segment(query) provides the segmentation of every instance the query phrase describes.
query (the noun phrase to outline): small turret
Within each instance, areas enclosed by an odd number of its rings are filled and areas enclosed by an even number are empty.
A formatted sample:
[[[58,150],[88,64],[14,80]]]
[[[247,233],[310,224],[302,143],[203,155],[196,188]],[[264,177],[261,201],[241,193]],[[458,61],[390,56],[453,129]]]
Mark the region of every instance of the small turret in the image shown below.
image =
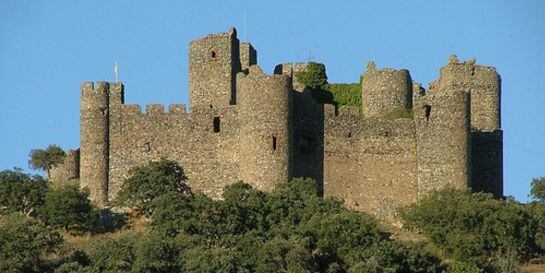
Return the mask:
[[[379,117],[385,116],[392,112],[401,110],[408,111],[412,108],[412,81],[409,72],[404,69],[400,70],[390,69],[389,68],[377,69],[373,62],[369,62],[366,71],[362,76],[362,105],[364,118]]]

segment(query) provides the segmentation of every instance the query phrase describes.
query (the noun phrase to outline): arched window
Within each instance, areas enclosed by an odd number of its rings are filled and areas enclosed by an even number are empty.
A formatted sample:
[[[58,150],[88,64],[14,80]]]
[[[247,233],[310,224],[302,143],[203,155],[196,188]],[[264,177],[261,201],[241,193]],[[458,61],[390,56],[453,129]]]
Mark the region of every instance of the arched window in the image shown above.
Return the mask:
[[[211,51],[211,54],[210,55],[212,59],[216,59],[217,55],[215,51]]]

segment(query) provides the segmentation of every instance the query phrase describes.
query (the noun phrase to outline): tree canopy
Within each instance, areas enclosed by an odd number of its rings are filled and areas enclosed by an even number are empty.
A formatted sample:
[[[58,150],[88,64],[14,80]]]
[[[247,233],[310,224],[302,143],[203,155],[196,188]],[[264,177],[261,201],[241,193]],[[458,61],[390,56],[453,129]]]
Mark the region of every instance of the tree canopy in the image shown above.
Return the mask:
[[[46,180],[39,176],[32,176],[21,171],[21,170],[16,169],[14,170],[5,170],[0,172],[0,215],[7,214],[14,212],[19,212],[26,215],[30,214],[36,211],[38,207],[44,203],[45,199],[45,192],[47,191],[48,185]]]
[[[29,162],[30,167],[34,169],[39,170],[45,171],[48,175],[51,168],[63,162],[65,156],[65,152],[58,145],[52,144],[45,149],[35,149],[31,150],[29,157],[30,157]]]
[[[144,166],[134,168],[129,172],[131,177],[124,181],[121,191],[118,195],[117,200],[120,205],[138,208],[143,214],[150,215],[152,212],[152,203],[154,199],[165,193],[174,193],[182,196],[191,194],[191,190],[186,184],[187,178],[182,168],[175,162],[164,158],[159,161],[152,161],[148,164]]]
[[[533,178],[531,182],[531,189],[530,194],[534,199],[539,201],[545,203],[545,176],[543,177],[537,178]]]

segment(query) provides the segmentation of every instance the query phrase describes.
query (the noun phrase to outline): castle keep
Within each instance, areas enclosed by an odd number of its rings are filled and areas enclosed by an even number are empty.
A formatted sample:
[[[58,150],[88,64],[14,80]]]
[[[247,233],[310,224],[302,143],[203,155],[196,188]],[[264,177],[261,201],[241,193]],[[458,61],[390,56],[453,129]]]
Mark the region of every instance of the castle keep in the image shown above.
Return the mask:
[[[235,29],[225,33],[210,35],[191,42],[189,52],[190,110],[183,104],[161,105],[147,105],[144,112],[138,105],[124,104],[124,86],[120,83],[83,83],[81,87],[81,143],[79,160],[75,159],[76,152],[53,174],[62,178],[62,170],[79,170],[81,186],[90,189],[92,199],[104,205],[114,199],[130,169],[164,157],[179,162],[186,172],[191,188],[219,199],[225,186],[242,180],[260,190],[271,191],[276,185],[297,177],[311,177],[323,183],[324,195],[340,197],[351,208],[381,216],[391,214],[398,206],[412,203],[425,192],[447,186],[491,192],[498,196],[503,195],[502,176],[502,136],[500,110],[501,78],[493,67],[478,65],[472,60],[461,62],[453,55],[441,70],[439,79],[431,83],[427,91],[413,80],[407,70],[379,69],[370,61],[361,79],[361,107],[340,107],[317,102],[307,87],[298,80],[298,72],[305,71],[309,65],[302,63],[277,65],[273,75],[266,75],[257,64],[257,53],[251,44],[238,41]],[[412,115],[397,119],[391,113],[401,111]]]

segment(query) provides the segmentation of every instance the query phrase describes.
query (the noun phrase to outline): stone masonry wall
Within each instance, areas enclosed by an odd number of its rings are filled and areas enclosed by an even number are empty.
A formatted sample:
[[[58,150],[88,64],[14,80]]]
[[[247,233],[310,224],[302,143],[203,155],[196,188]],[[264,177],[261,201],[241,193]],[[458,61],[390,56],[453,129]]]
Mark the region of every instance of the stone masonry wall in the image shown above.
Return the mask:
[[[229,32],[209,35],[191,42],[189,50],[189,74],[190,102],[191,108],[216,107],[225,107],[236,103],[236,74],[241,70],[241,66],[239,56],[239,41],[236,36],[236,30],[232,28]]]
[[[416,128],[416,134],[418,154],[418,183],[419,195],[430,191],[439,189],[447,186],[455,188],[467,188],[470,180],[470,155],[469,96],[464,92],[449,92],[444,89],[436,93],[430,93],[416,101],[413,111]]]
[[[192,111],[191,115],[185,112],[185,105],[170,105],[168,111],[161,105],[147,105],[144,114],[138,105],[121,105],[121,109],[116,126],[111,128],[112,135],[110,149],[110,199],[115,198],[123,182],[128,177],[130,168],[144,165],[153,160],[158,160],[162,157],[177,161],[184,169],[189,179],[188,183],[194,189],[215,198],[221,197],[224,186],[239,181],[238,174],[239,170],[238,159],[238,135],[240,127],[235,107],[217,108],[206,108]],[[214,132],[214,117],[220,118],[220,132]]]
[[[476,190],[492,192],[499,196],[503,193],[502,180],[502,139],[500,108],[501,79],[493,68],[477,65],[472,61],[460,62],[453,56],[427,91],[413,82],[407,70],[377,69],[371,62],[362,79],[363,118],[358,107],[342,107],[336,112],[334,105],[317,103],[306,87],[297,80],[294,72],[306,69],[306,63],[283,64],[276,67],[274,75],[266,75],[257,64],[257,51],[248,43],[240,43],[234,31],[207,36],[190,43],[190,93],[191,111],[187,113],[185,105],[147,105],[144,111],[137,105],[124,104],[124,86],[119,83],[83,83],[81,94],[81,153],[80,168],[81,186],[90,189],[92,199],[103,205],[115,199],[124,180],[130,176],[130,169],[164,157],[178,162],[185,169],[190,187],[214,198],[221,198],[225,186],[242,180],[261,190],[269,191],[295,177],[311,177],[322,183],[325,195],[343,199],[349,208],[370,213],[387,220],[395,220],[397,208],[411,203],[430,191],[444,187],[464,188],[469,186]],[[52,176],[60,177],[74,171],[74,158],[52,171]],[[395,119],[387,114],[400,110],[412,112],[414,117]]]
[[[363,116],[367,118],[384,116],[394,111],[405,110],[410,110],[412,105],[412,81],[409,72],[404,69],[398,70],[386,68],[380,69],[376,69],[374,62],[369,62],[366,72],[362,76],[362,100]]]
[[[467,92],[470,96],[471,130],[472,141],[471,145],[472,177],[471,186],[473,190],[491,192],[498,196],[503,196],[503,134],[501,128],[501,78],[494,67],[479,65],[475,64],[475,58],[461,63],[454,54],[446,66],[441,69],[440,77],[434,87],[441,90],[455,89]]]
[[[396,208],[414,202],[417,197],[417,158],[414,122],[410,119],[397,119],[393,120],[376,118],[361,120],[357,111],[341,113],[338,117],[332,111],[328,111],[325,119],[324,164],[324,191],[326,195],[333,196],[343,199],[349,208],[374,214],[380,218],[392,220],[395,216]]]
[[[53,167],[49,172],[48,179],[54,181],[66,181],[72,179],[79,179],[79,170],[80,162],[79,149],[75,150],[71,150],[67,151],[66,155],[62,163],[58,165]]]
[[[237,74],[238,92],[240,97],[239,108],[241,128],[240,135],[240,176],[241,180],[253,185],[259,190],[271,191],[277,185],[288,181],[291,177],[291,143],[292,135],[291,112],[291,82],[289,77],[284,75],[266,75],[257,65],[250,66],[248,75],[241,73]]]

